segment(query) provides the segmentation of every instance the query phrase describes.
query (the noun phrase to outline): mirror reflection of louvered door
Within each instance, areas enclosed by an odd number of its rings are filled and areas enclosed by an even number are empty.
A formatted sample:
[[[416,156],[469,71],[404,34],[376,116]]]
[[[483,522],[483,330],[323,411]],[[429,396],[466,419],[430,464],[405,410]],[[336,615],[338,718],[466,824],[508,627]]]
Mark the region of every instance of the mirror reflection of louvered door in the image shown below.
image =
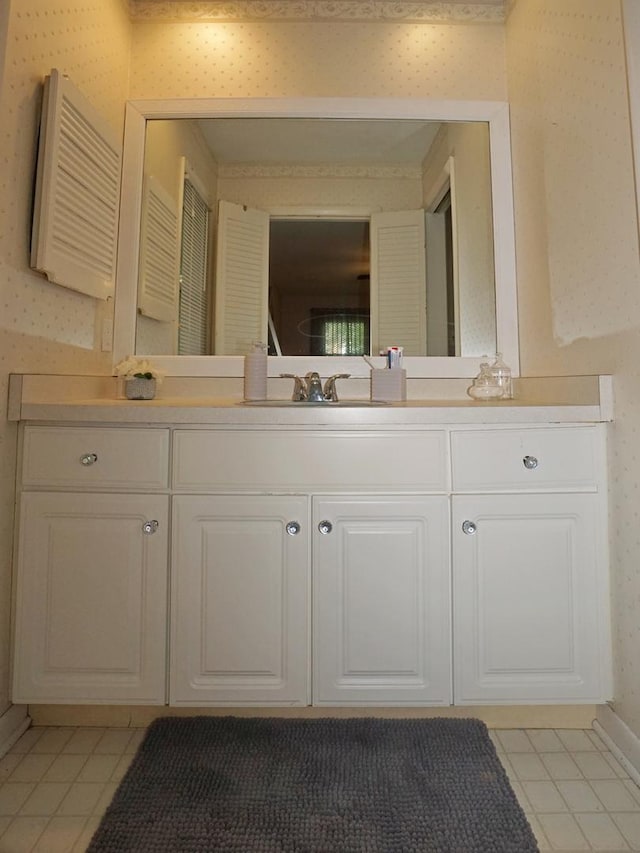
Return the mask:
[[[179,306],[178,355],[205,355],[209,354],[209,272],[208,268],[209,256],[208,248],[209,232],[209,208],[205,199],[192,179],[185,174],[183,189],[183,195],[180,252],[180,285]]]
[[[140,314],[158,321],[177,323],[178,316],[179,274],[179,244],[178,231],[179,219],[177,205],[175,201],[154,176],[147,175],[144,182],[140,245],[140,264],[138,282],[138,310]]]
[[[215,352],[227,355],[243,355],[249,351],[253,342],[261,341],[266,343],[268,315],[269,223],[269,213],[220,200],[218,216],[215,298]]]
[[[372,213],[370,225],[371,267],[371,319],[372,353],[377,354],[379,350],[392,345],[403,345],[405,355],[423,355],[426,351],[426,277],[424,212],[420,210]]]

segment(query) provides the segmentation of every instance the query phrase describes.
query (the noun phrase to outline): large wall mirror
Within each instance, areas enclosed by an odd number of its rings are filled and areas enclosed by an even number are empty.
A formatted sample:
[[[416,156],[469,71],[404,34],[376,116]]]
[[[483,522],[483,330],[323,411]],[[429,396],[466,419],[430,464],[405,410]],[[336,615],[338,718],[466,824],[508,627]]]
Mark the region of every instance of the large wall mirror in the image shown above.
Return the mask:
[[[518,356],[508,111],[504,103],[331,99],[218,99],[211,101],[132,102],[127,109],[116,311],[115,358],[132,353],[151,356],[170,374],[235,376],[242,373],[242,357],[256,340],[269,344],[271,376],[283,371],[340,370],[363,376],[368,368],[361,355],[374,356],[387,345],[404,345],[409,376],[472,376],[482,356],[501,350],[517,374]]]

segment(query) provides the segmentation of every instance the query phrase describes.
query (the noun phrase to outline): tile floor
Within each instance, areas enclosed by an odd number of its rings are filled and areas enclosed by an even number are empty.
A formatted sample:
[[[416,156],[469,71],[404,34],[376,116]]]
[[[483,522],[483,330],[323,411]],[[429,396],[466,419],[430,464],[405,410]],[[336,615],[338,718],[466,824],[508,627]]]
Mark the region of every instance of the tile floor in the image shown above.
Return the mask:
[[[7,755],[0,759],[0,853],[80,853],[84,850],[143,736],[144,729],[105,728],[37,727],[28,730]],[[588,730],[492,730],[490,734],[536,835],[541,851],[599,851],[605,853],[640,850],[640,790],[594,732]]]
[[[618,853],[622,851],[640,851],[640,790],[595,732],[588,730],[560,730],[528,729],[524,730],[492,730],[490,734],[520,802],[536,835],[541,851],[600,851],[604,853]]]
[[[85,850],[120,780],[128,767],[144,733],[144,729],[110,728],[35,727],[28,730],[0,761],[0,853],[80,853]]]

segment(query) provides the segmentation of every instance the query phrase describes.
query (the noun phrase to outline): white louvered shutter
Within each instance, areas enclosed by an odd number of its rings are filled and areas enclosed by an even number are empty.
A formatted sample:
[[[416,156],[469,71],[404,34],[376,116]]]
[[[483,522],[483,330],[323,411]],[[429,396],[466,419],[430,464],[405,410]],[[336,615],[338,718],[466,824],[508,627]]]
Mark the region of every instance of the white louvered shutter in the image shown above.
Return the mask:
[[[45,81],[38,158],[32,239],[31,266],[46,275],[51,282],[106,300],[114,292],[121,163],[121,141],[107,123],[68,79],[54,69]]]
[[[155,178],[149,175],[144,178],[140,241],[140,250],[138,288],[138,311],[143,315],[159,321],[172,322],[177,320],[178,310],[179,260],[178,215],[177,203]]]
[[[267,341],[268,304],[269,222],[269,215],[265,212],[220,200],[218,220],[215,298],[215,354],[234,355],[247,354],[253,341]]]
[[[207,289],[208,271],[208,246],[209,210],[205,201],[191,182],[185,177],[182,217],[180,275],[178,355],[207,355],[208,321],[208,293]]]
[[[390,345],[403,346],[405,355],[426,355],[426,288],[424,211],[416,210],[372,214],[370,226],[372,315],[371,321],[372,341],[372,353],[377,354],[380,349]]]

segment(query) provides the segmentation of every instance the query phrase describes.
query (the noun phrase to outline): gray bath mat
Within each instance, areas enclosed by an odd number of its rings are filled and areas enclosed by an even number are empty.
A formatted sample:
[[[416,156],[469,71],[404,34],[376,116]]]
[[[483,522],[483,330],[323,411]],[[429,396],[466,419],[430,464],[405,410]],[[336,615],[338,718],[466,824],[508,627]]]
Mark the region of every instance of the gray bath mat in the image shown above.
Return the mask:
[[[483,723],[472,719],[305,719],[200,717],[161,719],[153,723],[90,844],[89,853],[196,853],[207,850],[228,853],[532,853],[539,848],[512,790]]]

